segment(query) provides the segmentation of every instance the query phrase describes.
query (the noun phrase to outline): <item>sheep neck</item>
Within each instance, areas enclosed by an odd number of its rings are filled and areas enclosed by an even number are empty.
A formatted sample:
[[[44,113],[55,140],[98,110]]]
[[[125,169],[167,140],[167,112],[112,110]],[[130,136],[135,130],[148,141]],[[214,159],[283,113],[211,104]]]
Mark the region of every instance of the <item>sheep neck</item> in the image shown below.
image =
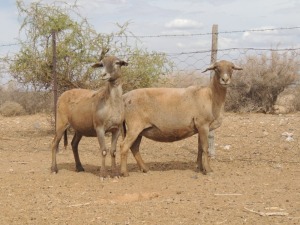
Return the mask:
[[[122,101],[122,82],[120,78],[117,79],[108,81],[106,87],[107,98],[109,96],[115,102],[116,100],[114,99],[121,99]]]
[[[227,88],[222,86],[219,82],[216,76],[214,76],[210,84],[210,87],[212,91],[212,109],[214,117],[217,118],[220,116],[221,111],[223,108],[224,107],[227,90]]]
[[[120,78],[116,78],[118,79],[111,80],[110,79],[107,83],[108,90],[109,88],[110,90],[115,88],[119,86],[122,86],[122,82]]]

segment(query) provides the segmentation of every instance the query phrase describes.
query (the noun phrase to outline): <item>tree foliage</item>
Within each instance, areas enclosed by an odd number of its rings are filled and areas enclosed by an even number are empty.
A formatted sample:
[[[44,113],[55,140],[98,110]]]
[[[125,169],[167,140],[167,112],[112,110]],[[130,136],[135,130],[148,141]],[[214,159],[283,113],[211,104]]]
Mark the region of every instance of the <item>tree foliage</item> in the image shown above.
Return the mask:
[[[26,37],[24,41],[20,41],[21,46],[20,51],[12,58],[6,60],[10,63],[10,72],[17,81],[24,84],[31,85],[35,90],[44,89],[50,89],[52,84],[52,68],[53,62],[52,39],[52,31],[56,31],[57,47],[56,53],[57,63],[56,67],[59,91],[62,91],[76,87],[97,89],[101,84],[97,72],[89,66],[96,61],[102,49],[110,49],[109,53],[124,58],[128,60],[130,65],[125,72],[125,81],[127,90],[134,88],[150,86],[159,79],[159,74],[166,72],[167,68],[171,68],[171,63],[167,61],[166,56],[162,54],[152,53],[138,47],[138,39],[134,40],[133,46],[130,45],[127,36],[132,35],[128,30],[129,23],[122,25],[117,24],[119,31],[114,33],[106,34],[99,34],[79,13],[76,5],[69,5],[66,3],[60,3],[49,5],[38,2],[33,2],[27,5],[21,0],[17,0],[17,6],[22,22],[20,31],[24,33]]]
[[[136,47],[132,53],[129,58],[130,67],[124,68],[124,72],[125,78],[123,88],[126,91],[138,88],[142,88],[149,87],[153,85],[161,80],[164,74],[168,73],[172,67],[172,63],[168,61],[166,55],[159,53],[154,52],[150,53],[145,50]]]

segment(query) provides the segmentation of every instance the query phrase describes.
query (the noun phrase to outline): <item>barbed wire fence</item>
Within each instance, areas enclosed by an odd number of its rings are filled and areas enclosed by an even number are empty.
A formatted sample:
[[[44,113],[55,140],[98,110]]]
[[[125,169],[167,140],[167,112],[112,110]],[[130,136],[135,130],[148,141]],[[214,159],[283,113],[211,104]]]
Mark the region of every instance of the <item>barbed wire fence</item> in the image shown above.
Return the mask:
[[[215,60],[226,59],[238,63],[243,59],[252,55],[261,56],[265,54],[271,54],[275,52],[280,55],[288,53],[295,57],[300,68],[300,47],[289,46],[281,48],[277,47],[273,48],[246,47],[214,48],[210,46],[214,45],[211,42],[213,35],[217,35],[217,39],[224,38],[226,39],[226,36],[250,34],[253,33],[268,34],[272,33],[275,37],[280,32],[284,32],[295,35],[300,29],[297,25],[293,27],[284,27],[264,29],[239,30],[227,31],[215,31],[202,33],[184,34],[147,35],[127,36],[127,38],[138,38],[142,43],[151,40],[160,41],[160,43],[168,42],[169,38],[178,38],[186,43],[196,40],[202,41],[206,43],[206,47],[203,46],[198,49],[190,51],[188,50],[179,52],[163,51],[158,50],[158,53],[164,54],[169,61],[173,62],[172,74],[165,74],[170,78],[168,83],[164,83],[163,85],[174,87],[184,87],[193,84],[202,84],[210,76],[202,74],[202,71],[209,65]],[[4,55],[0,55],[0,78],[2,77],[0,84],[2,86],[7,85],[11,80],[9,73],[8,65],[3,63]],[[11,55],[15,54],[11,49],[15,49],[20,46],[20,43],[0,43],[0,52],[6,52]],[[215,51],[216,56],[212,56],[213,51]],[[299,86],[299,80],[294,84]],[[7,79],[3,79],[4,76]]]
[[[186,75],[198,74],[205,69],[205,67],[211,63],[211,57],[212,51],[210,44],[205,48],[200,50],[176,52],[157,51],[160,53],[165,54],[170,61],[174,63],[173,73],[183,73]],[[296,26],[292,27],[285,27],[262,29],[237,30],[229,31],[206,32],[202,33],[182,34],[147,35],[125,36],[128,38],[136,38],[143,42],[149,39],[163,40],[160,42],[168,41],[168,38],[180,38],[184,40],[184,42],[188,42],[192,39],[204,37],[207,43],[210,43],[212,35],[217,34],[218,36],[227,35],[232,35],[250,33],[260,33],[262,34],[272,32],[281,32],[285,31],[294,32],[300,30],[300,26]],[[300,47],[296,47],[290,46],[291,47],[279,48],[280,47],[271,48],[244,47],[220,48],[216,49],[218,53],[218,59],[227,59],[235,62],[248,55],[261,55],[265,53],[276,52],[280,54],[286,52],[293,52],[297,56],[299,56]],[[12,48],[19,47],[21,43],[0,43],[0,50],[7,49],[8,54]],[[0,61],[1,65],[0,70],[0,75],[9,74],[9,70],[3,64],[4,55],[0,55]],[[0,85],[6,85],[5,81],[1,81]],[[15,53],[10,53],[12,55]]]
[[[209,63],[211,56],[211,52],[212,50],[209,44],[205,49],[192,51],[174,52],[162,52],[162,54],[166,54],[170,60],[176,62],[178,66],[175,70],[185,72],[190,70],[201,71]],[[206,40],[210,40],[213,34],[217,34],[218,36],[227,35],[243,34],[258,33],[264,34],[264,33],[284,31],[294,32],[300,29],[300,27],[297,26],[293,27],[283,27],[279,28],[259,29],[240,30],[226,31],[214,31],[205,33],[183,34],[176,34],[154,35],[126,36],[129,37],[141,39],[142,41],[148,39],[164,39],[168,42],[168,38],[184,38],[185,42],[189,42],[190,38],[196,38],[205,37]],[[273,52],[296,51],[300,50],[300,47],[294,47],[290,47],[282,48],[274,47],[276,48],[268,47],[270,48],[247,47],[221,48],[217,49],[219,55],[219,59],[223,58],[235,61],[239,60],[243,55],[254,54],[260,55],[264,52]],[[278,34],[274,33],[274,37]]]

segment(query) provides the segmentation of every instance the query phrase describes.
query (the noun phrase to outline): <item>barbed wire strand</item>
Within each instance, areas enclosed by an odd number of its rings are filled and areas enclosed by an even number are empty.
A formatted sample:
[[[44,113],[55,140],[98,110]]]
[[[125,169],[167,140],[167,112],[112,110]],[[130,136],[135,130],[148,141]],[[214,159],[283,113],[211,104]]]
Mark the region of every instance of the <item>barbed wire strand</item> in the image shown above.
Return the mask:
[[[126,37],[133,38],[150,38],[169,37],[186,37],[201,36],[205,36],[214,34],[216,33],[209,32],[205,33],[201,33],[185,34],[169,34],[151,35],[126,35]],[[261,32],[281,30],[289,30],[300,29],[300,27],[296,26],[294,27],[284,27],[274,28],[256,29],[243,30],[227,31],[221,31],[217,32],[217,34],[231,34],[236,33],[255,32]],[[118,35],[115,37],[124,37],[124,35]]]
[[[203,36],[211,35],[214,33],[210,32],[205,32],[207,33],[203,33],[183,34],[168,34],[148,35],[115,35],[115,37],[119,37],[136,38],[151,38],[170,37],[184,37]],[[255,29],[251,29],[228,31],[219,31],[218,34],[232,34],[236,33],[255,32],[261,32],[274,31],[287,30],[291,30],[300,29],[300,26],[295,26],[293,27],[281,27],[275,28]],[[14,43],[0,44],[0,47],[7,47],[16,46],[20,45],[20,43],[16,43],[18,42]],[[102,35],[107,35],[106,33],[102,33]],[[28,43],[26,42],[21,42],[24,43]]]

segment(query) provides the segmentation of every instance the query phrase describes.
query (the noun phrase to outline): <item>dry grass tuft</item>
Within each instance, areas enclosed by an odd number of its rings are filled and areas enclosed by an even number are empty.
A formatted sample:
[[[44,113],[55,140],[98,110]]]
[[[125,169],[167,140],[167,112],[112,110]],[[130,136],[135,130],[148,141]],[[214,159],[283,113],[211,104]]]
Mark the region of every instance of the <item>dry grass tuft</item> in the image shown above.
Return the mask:
[[[7,117],[18,116],[26,114],[25,109],[19,103],[10,101],[6,101],[5,103],[1,105],[0,110],[0,114]]]

